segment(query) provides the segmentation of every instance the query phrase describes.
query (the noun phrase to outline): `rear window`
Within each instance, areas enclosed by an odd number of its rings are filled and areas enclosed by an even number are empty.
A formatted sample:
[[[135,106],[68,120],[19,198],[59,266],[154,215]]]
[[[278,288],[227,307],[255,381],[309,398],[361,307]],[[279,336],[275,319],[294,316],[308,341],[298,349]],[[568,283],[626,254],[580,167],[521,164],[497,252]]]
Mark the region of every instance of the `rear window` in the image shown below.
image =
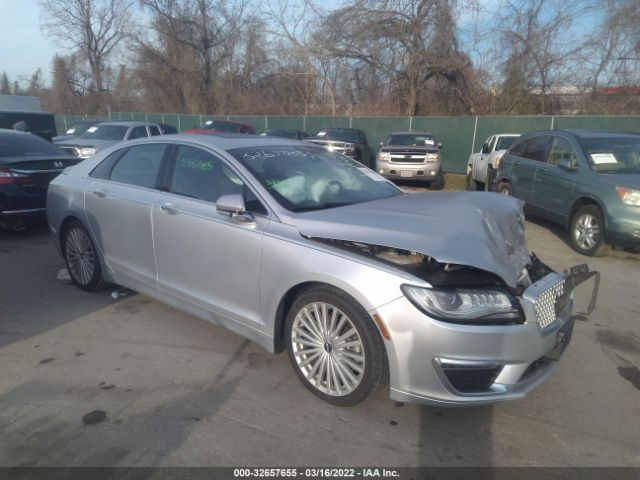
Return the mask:
[[[527,139],[513,147],[510,151],[512,155],[531,160],[545,162],[549,141],[549,137],[541,135],[530,138]]]
[[[29,134],[23,134],[17,133],[15,134],[0,134],[0,157],[13,157],[51,155],[69,155],[56,146],[35,135]]]

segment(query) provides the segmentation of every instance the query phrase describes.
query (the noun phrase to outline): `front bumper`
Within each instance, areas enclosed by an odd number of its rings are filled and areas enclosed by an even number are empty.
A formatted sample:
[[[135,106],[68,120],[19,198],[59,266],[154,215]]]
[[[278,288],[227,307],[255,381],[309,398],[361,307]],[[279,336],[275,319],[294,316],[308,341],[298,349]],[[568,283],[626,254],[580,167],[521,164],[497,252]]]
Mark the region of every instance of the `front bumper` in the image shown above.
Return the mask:
[[[441,162],[411,163],[403,163],[387,162],[376,160],[376,171],[380,174],[389,179],[406,179],[425,180],[436,180],[439,176],[441,172]]]
[[[545,380],[556,367],[571,338],[574,322],[570,314],[573,304],[573,288],[577,283],[573,273],[550,273],[529,287],[519,299],[526,317],[525,323],[516,325],[463,325],[447,323],[430,318],[415,308],[404,296],[377,309],[375,313],[382,319],[392,340],[385,341],[390,372],[390,395],[393,400],[447,406],[479,405],[520,398]],[[543,327],[538,319],[542,303],[542,295],[562,282],[568,290],[560,312],[549,324]]]
[[[640,207],[632,206],[622,206],[610,211],[609,210],[605,235],[608,242],[615,245],[634,247],[640,247]]]

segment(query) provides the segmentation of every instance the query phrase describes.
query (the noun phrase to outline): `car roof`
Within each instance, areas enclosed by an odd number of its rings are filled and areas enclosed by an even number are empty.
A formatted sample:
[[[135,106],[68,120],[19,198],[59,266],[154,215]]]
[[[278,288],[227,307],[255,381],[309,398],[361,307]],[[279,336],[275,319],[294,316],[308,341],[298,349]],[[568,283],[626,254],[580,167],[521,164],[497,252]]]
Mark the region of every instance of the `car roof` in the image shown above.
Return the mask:
[[[100,124],[98,125],[104,125],[123,126],[127,127],[140,126],[153,126],[157,125],[157,124],[149,122],[133,121],[102,121],[98,123]]]
[[[430,132],[393,132],[389,135],[427,135],[434,136],[434,134]]]
[[[151,137],[145,139],[135,140],[142,142],[172,141],[173,140],[187,142],[204,146],[214,147],[223,150],[229,150],[237,148],[271,146],[284,146],[289,145],[315,147],[311,143],[279,137],[275,137],[256,135],[225,133],[218,133],[203,135],[183,133]]]
[[[594,138],[609,138],[613,137],[620,138],[639,138],[640,133],[619,131],[586,130],[574,129],[559,129],[557,130],[542,130],[530,132],[526,135],[528,136],[538,134],[549,134],[569,136],[579,139]]]

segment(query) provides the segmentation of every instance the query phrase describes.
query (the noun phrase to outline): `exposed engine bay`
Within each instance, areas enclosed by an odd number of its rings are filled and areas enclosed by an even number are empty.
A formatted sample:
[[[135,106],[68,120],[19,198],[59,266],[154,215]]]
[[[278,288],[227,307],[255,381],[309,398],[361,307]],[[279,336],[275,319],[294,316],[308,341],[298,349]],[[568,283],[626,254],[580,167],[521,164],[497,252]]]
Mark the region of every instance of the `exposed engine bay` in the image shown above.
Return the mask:
[[[372,258],[400,269],[426,281],[436,287],[493,287],[497,286],[508,290],[515,295],[519,295],[532,283],[542,278],[553,270],[539,260],[535,254],[530,255],[531,261],[520,277],[516,289],[509,288],[502,279],[495,274],[469,266],[439,262],[433,257],[416,252],[358,242],[329,239],[314,239],[332,246]]]

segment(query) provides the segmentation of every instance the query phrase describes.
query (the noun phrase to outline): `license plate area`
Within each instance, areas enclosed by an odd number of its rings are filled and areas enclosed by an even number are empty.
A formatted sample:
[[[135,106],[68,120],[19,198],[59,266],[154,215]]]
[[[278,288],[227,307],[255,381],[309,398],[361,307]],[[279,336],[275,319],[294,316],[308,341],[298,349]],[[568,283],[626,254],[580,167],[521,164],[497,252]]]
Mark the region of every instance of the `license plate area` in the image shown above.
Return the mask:
[[[400,177],[408,178],[413,177],[414,173],[413,171],[409,170],[401,170],[400,175],[402,176]]]

